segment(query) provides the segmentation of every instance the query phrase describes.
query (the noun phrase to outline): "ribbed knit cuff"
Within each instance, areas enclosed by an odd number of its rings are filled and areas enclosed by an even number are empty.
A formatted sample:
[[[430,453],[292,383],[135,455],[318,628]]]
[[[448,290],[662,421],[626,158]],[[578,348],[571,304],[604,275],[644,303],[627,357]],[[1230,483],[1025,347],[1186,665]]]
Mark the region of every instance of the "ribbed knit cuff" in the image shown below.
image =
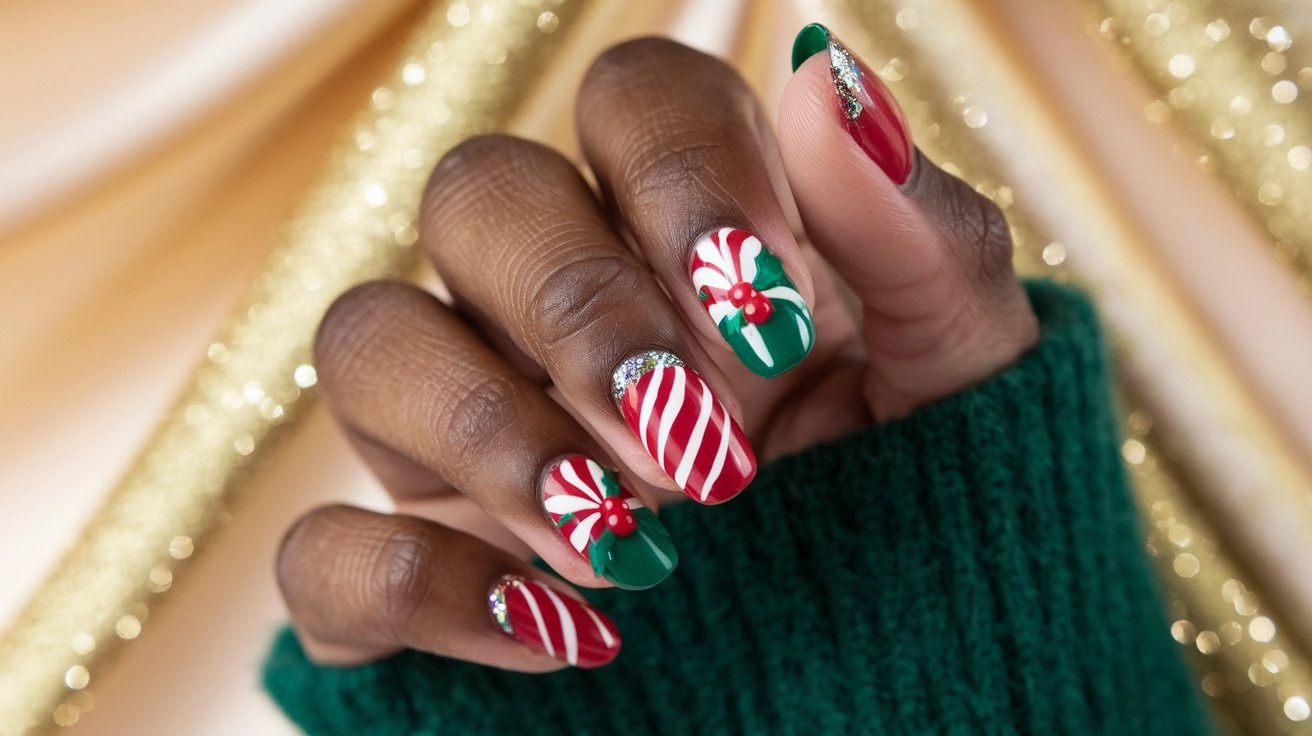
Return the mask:
[[[765,465],[747,493],[723,507],[680,505],[661,513],[682,558],[674,575],[650,591],[595,590],[589,596],[623,631],[624,647],[617,661],[599,670],[568,670],[548,675],[518,675],[410,651],[365,667],[343,669],[311,665],[289,630],[279,636],[264,671],[265,686],[292,719],[314,734],[491,734],[974,733],[1199,734],[1209,729],[1164,623],[1120,461],[1103,348],[1093,310],[1085,298],[1067,287],[1034,281],[1026,286],[1043,328],[1042,342],[1008,371],[974,388],[897,420]]]

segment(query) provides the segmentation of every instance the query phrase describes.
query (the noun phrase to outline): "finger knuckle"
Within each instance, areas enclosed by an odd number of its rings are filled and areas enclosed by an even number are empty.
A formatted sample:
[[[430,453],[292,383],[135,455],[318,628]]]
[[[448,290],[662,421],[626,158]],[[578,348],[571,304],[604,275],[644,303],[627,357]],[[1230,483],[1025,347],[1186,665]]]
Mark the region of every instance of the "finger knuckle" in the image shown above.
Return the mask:
[[[580,100],[585,106],[592,102],[611,100],[614,96],[644,98],[644,110],[651,107],[650,91],[653,83],[669,88],[669,80],[677,79],[684,91],[694,95],[715,89],[723,96],[749,91],[747,85],[732,67],[720,59],[667,38],[643,37],[622,42],[607,49],[596,58],[586,73],[580,91]]]
[[[1013,277],[1013,251],[1009,225],[1001,209],[991,200],[977,193],[974,197],[974,215],[969,221],[967,237],[976,255],[976,261],[981,280],[989,283],[1010,282]]]
[[[379,542],[369,573],[370,598],[375,601],[386,623],[398,631],[410,629],[409,624],[426,607],[438,582],[440,555],[430,534],[416,525],[401,525],[390,529]]]
[[[602,91],[607,92],[631,88],[635,79],[642,79],[664,74],[681,62],[686,63],[688,56],[703,56],[699,53],[670,39],[655,37],[644,37],[619,43],[602,52],[593,62],[584,78],[581,94],[586,95]]]
[[[445,464],[454,469],[480,467],[489,449],[505,432],[518,424],[522,397],[514,382],[503,376],[480,374],[463,379],[465,384],[455,392],[450,400],[437,405],[437,417],[433,425],[439,428],[438,441],[442,446],[441,455],[450,459]]]
[[[982,284],[1009,283],[1013,276],[1013,251],[1009,224],[1002,210],[993,201],[974,190],[964,182],[953,177],[946,177],[932,206],[939,212],[940,225],[956,248],[959,258],[963,258]]]
[[[355,362],[366,353],[382,328],[395,324],[402,315],[407,313],[408,302],[425,297],[410,285],[387,281],[376,281],[355,286],[338,297],[327,310],[319,325],[314,344],[315,363],[322,382],[329,386],[352,374]]]
[[[422,202],[425,223],[451,224],[479,218],[490,206],[497,207],[514,202],[524,194],[538,188],[537,184],[550,179],[563,160],[560,155],[538,143],[502,134],[477,135],[465,140],[446,153],[432,171],[424,191]]]
[[[589,252],[574,252],[532,290],[528,311],[533,336],[541,348],[540,354],[575,353],[579,348],[571,343],[581,339],[593,345],[622,341],[617,318],[631,307],[636,295],[642,293],[642,278],[638,267],[629,257],[617,251],[599,249]]]
[[[733,198],[721,182],[717,172],[738,170],[744,163],[728,137],[708,136],[636,152],[623,175],[624,190],[641,206],[657,205],[660,201],[678,200],[683,197],[695,197],[702,205],[701,209],[712,209],[732,202]]]
[[[276,580],[283,595],[293,607],[303,597],[298,594],[305,586],[315,586],[317,577],[314,573],[322,569],[315,562],[324,558],[324,540],[338,537],[337,531],[343,524],[343,516],[351,511],[340,504],[316,508],[300,517],[284,534],[277,553],[275,565]]]
[[[689,259],[692,245],[699,235],[737,217],[744,207],[740,200],[743,190],[732,177],[726,177],[723,172],[751,171],[755,163],[744,152],[741,143],[730,136],[701,135],[685,137],[683,141],[672,141],[664,147],[636,147],[618,174],[617,188],[630,203],[634,212],[672,210],[684,213],[684,217],[659,222],[659,239],[686,248],[676,256],[681,260]]]
[[[511,165],[538,147],[532,142],[505,134],[485,134],[472,136],[460,142],[445,153],[434,168],[428,182],[430,188],[439,187],[452,177],[458,179],[471,172]]]
[[[751,89],[732,67],[717,58],[664,38],[640,38],[613,46],[596,58],[586,74],[579,93],[577,112],[579,128],[584,132],[585,143],[590,139],[606,140],[624,150],[649,139],[662,146],[685,131],[711,131],[730,137],[742,137],[743,126],[754,124],[755,97]],[[586,135],[589,131],[606,135]]]

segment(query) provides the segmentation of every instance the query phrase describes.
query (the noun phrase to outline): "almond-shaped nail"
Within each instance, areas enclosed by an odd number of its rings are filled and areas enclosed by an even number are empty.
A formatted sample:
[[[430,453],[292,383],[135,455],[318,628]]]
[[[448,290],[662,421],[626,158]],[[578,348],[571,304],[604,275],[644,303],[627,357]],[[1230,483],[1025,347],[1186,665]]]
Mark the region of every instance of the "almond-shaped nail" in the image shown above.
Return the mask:
[[[823,25],[810,23],[801,30],[794,41],[792,60],[794,71],[811,56],[826,50],[836,95],[841,123],[862,150],[899,186],[905,184],[911,174],[914,157],[914,149],[904,115],[888,89],[874,74]]]
[[[617,656],[621,644],[618,630],[610,619],[587,604],[561,594],[544,584],[518,576],[502,577],[489,593],[488,601],[493,620],[500,629],[517,640],[578,668],[595,668],[607,664]]]
[[[782,265],[757,236],[744,229],[727,227],[709,231],[695,242],[690,267],[690,276],[699,299],[725,340],[749,369],[764,377],[775,377],[796,366],[809,352],[814,342],[813,319],[808,306],[785,272]]]
[[[626,359],[613,374],[614,397],[630,427],[646,450],[689,497],[704,504],[722,503],[737,495],[749,484],[756,472],[755,456],[742,430],[700,376],[675,355],[661,351],[652,351]]]
[[[621,484],[617,473],[582,455],[575,454],[565,457],[553,465],[543,480],[541,492],[543,507],[564,538],[579,555],[591,563],[594,572],[622,588],[635,590],[649,588],[664,580],[677,565],[678,555],[666,529],[654,513]]]

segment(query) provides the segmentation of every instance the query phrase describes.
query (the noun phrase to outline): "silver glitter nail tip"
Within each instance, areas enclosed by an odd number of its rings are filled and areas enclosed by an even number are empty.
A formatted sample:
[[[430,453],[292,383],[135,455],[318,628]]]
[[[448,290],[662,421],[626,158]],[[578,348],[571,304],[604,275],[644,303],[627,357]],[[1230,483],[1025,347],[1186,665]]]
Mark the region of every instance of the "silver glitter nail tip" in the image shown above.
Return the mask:
[[[829,41],[830,63],[834,87],[842,105],[845,115],[853,121],[860,116],[863,107],[858,98],[858,93],[862,88],[861,76],[862,72],[848,50],[831,35]]]
[[[684,362],[674,355],[663,351],[651,351],[627,358],[612,374],[612,387],[613,399],[617,405],[622,404],[625,391],[630,384],[636,381],[645,374],[658,367],[665,366],[685,366]]]
[[[510,620],[506,598],[507,591],[511,588],[522,584],[522,578],[508,575],[500,579],[490,592],[488,596],[489,609],[495,622],[505,633],[513,635],[513,628]]]

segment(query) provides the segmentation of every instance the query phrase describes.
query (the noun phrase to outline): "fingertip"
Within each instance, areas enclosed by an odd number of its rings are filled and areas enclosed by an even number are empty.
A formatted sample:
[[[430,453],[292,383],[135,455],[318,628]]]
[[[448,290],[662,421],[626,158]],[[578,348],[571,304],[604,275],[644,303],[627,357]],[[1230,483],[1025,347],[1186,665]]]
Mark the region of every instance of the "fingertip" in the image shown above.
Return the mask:
[[[815,54],[805,60],[787,82],[780,101],[778,137],[786,171],[796,197],[799,179],[806,185],[826,181],[838,156],[851,157],[856,152],[837,123],[833,101],[834,93],[828,63],[822,54]],[[860,182],[864,186],[878,184],[872,180]]]
[[[827,54],[817,53],[804,60],[783,90],[779,114],[779,138],[784,168],[810,240],[866,303],[888,286],[922,281],[937,267],[938,237],[917,206],[853,135],[845,124]]]

